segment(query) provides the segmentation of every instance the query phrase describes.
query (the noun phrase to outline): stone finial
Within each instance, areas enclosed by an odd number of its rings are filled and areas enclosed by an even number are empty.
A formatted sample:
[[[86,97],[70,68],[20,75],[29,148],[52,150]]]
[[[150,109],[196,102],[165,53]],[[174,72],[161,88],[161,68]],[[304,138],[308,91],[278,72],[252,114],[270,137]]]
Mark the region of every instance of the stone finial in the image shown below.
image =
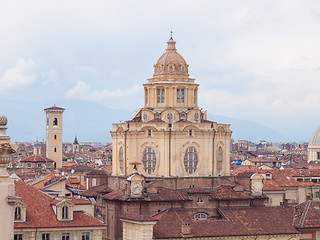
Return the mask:
[[[4,115],[0,115],[0,126],[6,126],[8,122],[7,117]]]

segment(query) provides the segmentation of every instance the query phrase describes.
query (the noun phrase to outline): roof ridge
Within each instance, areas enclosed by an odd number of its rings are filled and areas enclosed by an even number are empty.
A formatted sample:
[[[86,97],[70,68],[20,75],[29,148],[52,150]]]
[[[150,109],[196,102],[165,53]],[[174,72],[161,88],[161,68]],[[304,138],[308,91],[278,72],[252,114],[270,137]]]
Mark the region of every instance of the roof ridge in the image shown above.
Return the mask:
[[[249,235],[253,235],[253,234],[247,227],[239,217],[234,213],[232,209],[229,210],[232,212],[232,213],[239,221],[245,228],[246,230],[247,228],[247,231],[251,234]]]
[[[304,210],[300,219],[299,226],[303,227],[306,216],[309,210],[311,204],[311,200],[309,200],[306,204]]]

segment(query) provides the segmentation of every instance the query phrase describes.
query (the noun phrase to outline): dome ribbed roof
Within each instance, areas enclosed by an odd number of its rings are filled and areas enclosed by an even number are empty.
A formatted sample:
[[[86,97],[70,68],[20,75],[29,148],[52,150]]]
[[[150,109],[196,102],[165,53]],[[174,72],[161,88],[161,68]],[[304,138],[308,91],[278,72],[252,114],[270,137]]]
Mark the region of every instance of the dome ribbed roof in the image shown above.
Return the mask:
[[[188,77],[188,65],[183,57],[178,53],[176,48],[175,45],[176,43],[172,38],[167,42],[168,46],[165,53],[162,55],[154,66],[155,67],[154,72],[154,76],[173,75],[184,76]]]
[[[309,147],[310,145],[314,146],[317,145],[315,146],[320,146],[320,127],[318,127],[314,132],[311,137],[309,143]]]

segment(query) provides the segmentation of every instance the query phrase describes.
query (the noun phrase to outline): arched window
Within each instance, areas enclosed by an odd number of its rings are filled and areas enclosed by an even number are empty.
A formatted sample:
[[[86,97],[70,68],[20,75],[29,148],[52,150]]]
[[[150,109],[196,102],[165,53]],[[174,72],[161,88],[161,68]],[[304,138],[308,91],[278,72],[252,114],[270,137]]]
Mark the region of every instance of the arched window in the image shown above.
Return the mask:
[[[17,220],[21,220],[21,208],[20,207],[16,207],[15,210],[14,215],[14,219]]]
[[[196,171],[198,162],[198,157],[197,152],[195,148],[196,147],[188,147],[185,152],[184,159],[184,163],[185,169],[187,173],[192,174]]]
[[[148,89],[145,89],[145,100],[147,106],[148,104]]]
[[[222,162],[223,156],[221,155],[223,155],[222,151],[222,147],[219,147],[218,149],[217,164],[217,170],[219,175],[222,171]]]
[[[68,207],[69,206],[63,206],[62,209],[62,219],[68,219],[69,217],[69,211],[67,210],[69,210]]]
[[[123,152],[123,148],[121,145],[119,152],[119,164],[120,172],[123,172],[124,168],[124,159]]]
[[[207,220],[207,214],[205,213],[196,213],[194,216],[194,220]]]
[[[142,162],[143,164],[143,168],[146,173],[151,174],[155,171],[156,163],[156,155],[154,149],[151,147],[146,147],[144,151],[143,156]]]
[[[58,125],[58,118],[54,117],[53,120],[53,125],[56,126]]]

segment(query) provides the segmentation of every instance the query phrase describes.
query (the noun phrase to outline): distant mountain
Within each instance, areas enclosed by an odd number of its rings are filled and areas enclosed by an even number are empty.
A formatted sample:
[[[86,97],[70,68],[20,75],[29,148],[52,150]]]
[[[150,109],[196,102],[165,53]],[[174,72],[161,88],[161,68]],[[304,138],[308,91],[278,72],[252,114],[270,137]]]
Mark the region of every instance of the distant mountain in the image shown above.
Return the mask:
[[[0,114],[5,114],[8,118],[8,134],[12,139],[12,141],[41,141],[45,140],[45,113],[43,109],[55,105],[65,108],[63,123],[64,132],[63,137],[64,141],[71,142],[77,134],[79,142],[83,141],[88,142],[92,141],[99,142],[111,142],[111,137],[110,132],[112,128],[112,123],[119,123],[131,119],[136,112],[132,110],[116,110],[110,109],[101,105],[85,101],[67,100],[57,100],[56,103],[48,102],[29,102],[9,101],[1,105]],[[264,140],[271,141],[287,141],[288,139],[283,135],[276,131],[251,120],[236,119],[228,117],[209,114],[207,119],[221,123],[227,123],[231,124],[232,136],[233,140],[244,139],[254,141]]]
[[[287,137],[280,133],[274,130],[256,122],[251,120],[237,119],[223,116],[215,115],[208,114],[208,119],[219,123],[226,123],[231,124],[232,135],[231,137],[235,140],[250,140],[254,142],[258,142],[260,140],[272,141],[277,142],[290,141]]]

